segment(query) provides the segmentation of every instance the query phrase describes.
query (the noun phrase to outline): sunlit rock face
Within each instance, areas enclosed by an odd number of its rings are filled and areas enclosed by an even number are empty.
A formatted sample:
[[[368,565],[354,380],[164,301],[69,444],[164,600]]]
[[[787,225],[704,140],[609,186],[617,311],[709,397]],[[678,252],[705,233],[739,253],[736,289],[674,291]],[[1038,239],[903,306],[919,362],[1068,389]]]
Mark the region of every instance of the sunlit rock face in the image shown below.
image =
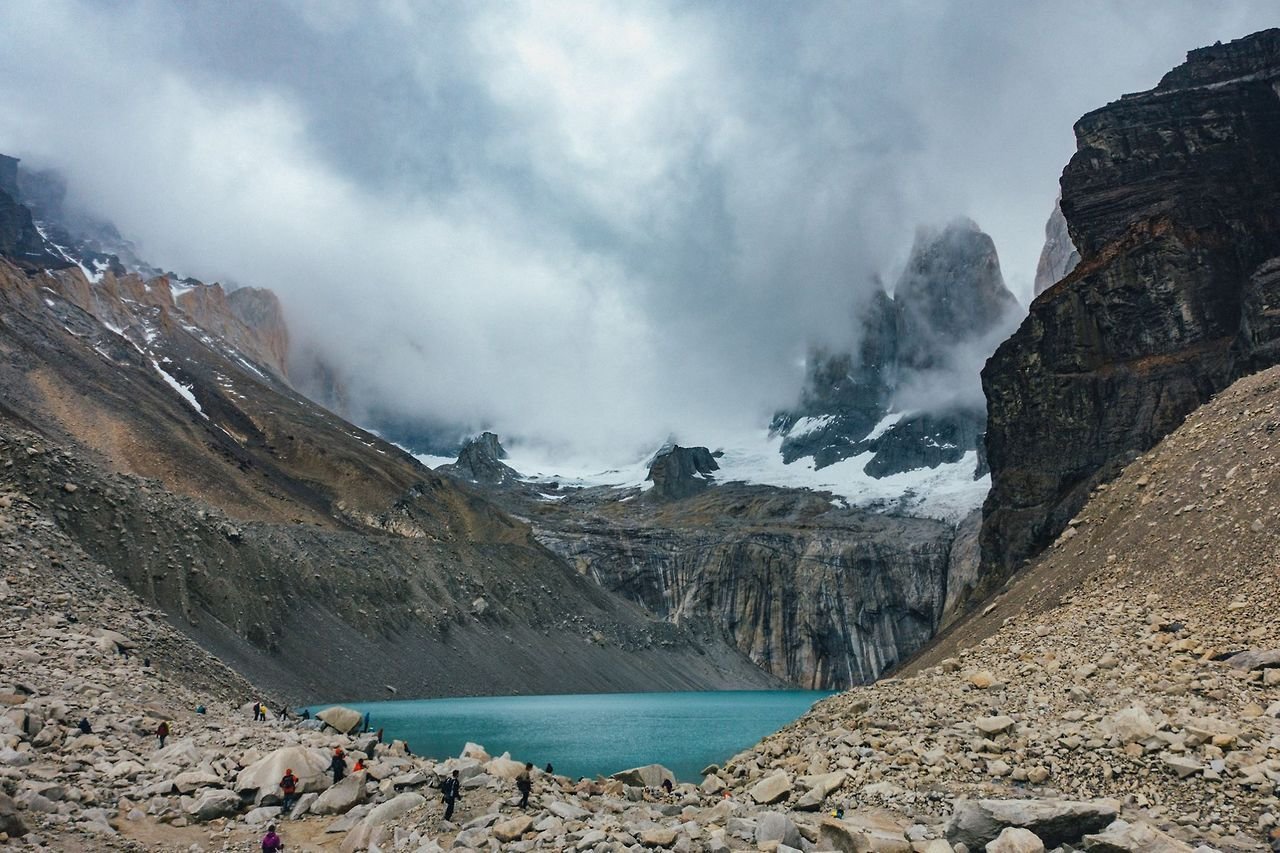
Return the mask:
[[[1187,414],[1238,377],[1277,362],[1278,261],[1280,241],[1280,30],[1268,30],[1231,43],[1195,50],[1153,90],[1125,97],[1083,117],[1075,126],[1078,149],[1063,173],[1061,209],[1082,261],[1064,280],[1038,296],[1018,331],[998,349],[982,373],[989,411],[987,444],[992,480],[981,541],[983,562],[992,578],[1012,570],[1055,539],[1095,487],[1179,425]]]
[[[772,428],[784,437],[781,448],[787,462],[808,458],[819,468],[868,453],[863,471],[874,478],[956,462],[980,447],[985,421],[977,380],[980,363],[1020,315],[1021,308],[1004,283],[996,250],[991,238],[970,220],[960,219],[940,230],[921,229],[893,295],[878,291],[859,314],[855,348],[846,352],[814,352],[799,405],[776,415]],[[986,469],[978,463],[966,476],[982,476]]]

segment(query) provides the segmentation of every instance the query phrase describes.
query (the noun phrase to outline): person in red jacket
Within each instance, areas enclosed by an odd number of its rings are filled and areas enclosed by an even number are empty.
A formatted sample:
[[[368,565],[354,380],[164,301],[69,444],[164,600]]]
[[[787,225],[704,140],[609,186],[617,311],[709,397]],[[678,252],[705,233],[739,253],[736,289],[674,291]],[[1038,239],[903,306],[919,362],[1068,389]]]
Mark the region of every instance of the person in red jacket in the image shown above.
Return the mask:
[[[296,800],[298,780],[290,767],[281,779],[279,785],[282,792],[282,813],[286,815],[291,811]]]
[[[164,748],[165,740],[171,732],[167,721],[161,721],[157,728],[155,733],[158,739],[160,748]]]

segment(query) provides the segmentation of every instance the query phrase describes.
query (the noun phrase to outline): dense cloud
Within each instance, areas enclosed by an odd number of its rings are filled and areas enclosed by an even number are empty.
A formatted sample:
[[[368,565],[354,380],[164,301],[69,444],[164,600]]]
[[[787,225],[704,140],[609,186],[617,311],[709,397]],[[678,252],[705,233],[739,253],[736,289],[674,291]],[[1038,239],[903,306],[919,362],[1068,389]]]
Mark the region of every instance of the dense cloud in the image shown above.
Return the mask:
[[[860,3],[614,2],[458,3],[238,2],[204,4],[33,2],[0,5],[0,150],[66,172],[76,202],[115,221],[151,262],[199,277],[272,287],[282,296],[298,340],[325,353],[347,379],[357,413],[373,408],[620,452],[676,433],[694,442],[712,431],[761,425],[800,389],[799,361],[810,344],[848,344],[852,314],[878,280],[894,281],[917,225],[968,214],[994,236],[1009,284],[1025,303],[1058,175],[1072,150],[1071,124],[1079,115],[1129,91],[1150,87],[1191,48],[1277,23],[1272,3]]]

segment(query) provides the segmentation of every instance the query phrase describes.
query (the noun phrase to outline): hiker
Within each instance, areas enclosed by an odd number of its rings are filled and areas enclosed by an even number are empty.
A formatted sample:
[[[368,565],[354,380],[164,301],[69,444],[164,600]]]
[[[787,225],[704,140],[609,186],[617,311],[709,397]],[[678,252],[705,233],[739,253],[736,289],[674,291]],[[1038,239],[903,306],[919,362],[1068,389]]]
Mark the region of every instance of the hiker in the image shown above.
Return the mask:
[[[343,752],[341,748],[335,748],[334,754],[331,760],[330,768],[333,775],[333,784],[338,784],[345,775],[347,767]]]
[[[269,718],[269,710],[267,704],[263,700],[260,704],[260,719],[263,721],[267,721]]]
[[[358,758],[355,764],[352,769],[353,773],[356,772],[360,772],[365,770],[365,766],[362,758]]]
[[[89,735],[87,734],[92,734],[92,728],[90,723],[86,717],[82,717],[78,724],[78,727],[82,734]]]
[[[523,769],[518,775],[515,780],[517,789],[521,795],[519,806],[522,809],[527,809],[528,801],[532,787],[531,773],[534,765],[530,762],[526,762]]]
[[[383,741],[383,728],[380,727],[376,733],[376,737],[377,743],[381,744]]]
[[[144,657],[143,664],[143,668],[151,668],[151,661],[149,657]]]
[[[283,814],[287,814],[292,810],[293,806],[296,801],[297,793],[298,778],[294,774],[290,767],[281,779],[279,785],[282,792],[282,804]]]
[[[370,730],[370,714],[366,711],[363,717],[363,729],[362,733],[368,733]]]
[[[195,709],[195,713],[199,715],[206,715],[206,707],[202,704],[198,704]]]
[[[311,715],[310,710],[305,708],[301,711],[300,716],[302,720],[311,720]]]
[[[170,732],[169,724],[165,721],[161,721],[156,729],[155,733],[159,741],[159,748],[164,749],[165,740],[168,736]]]
[[[554,775],[554,769],[552,763],[548,762],[544,769],[544,772],[549,775]]]
[[[279,709],[277,713],[277,718],[282,721],[287,719],[288,713],[288,708],[287,704],[283,704]]]
[[[279,853],[284,850],[284,845],[282,840],[276,832],[276,826],[273,824],[268,827],[267,832],[261,840],[261,848],[264,853]]]
[[[451,777],[447,778],[442,785],[442,792],[446,808],[444,815],[444,820],[451,820],[456,802],[460,797],[460,788],[459,771],[453,770]]]
[[[262,719],[261,708],[261,704],[255,700],[253,707],[253,720],[256,722]]]
[[[661,790],[664,797],[670,797],[673,792],[673,787],[671,779],[667,778],[663,778],[661,785]]]

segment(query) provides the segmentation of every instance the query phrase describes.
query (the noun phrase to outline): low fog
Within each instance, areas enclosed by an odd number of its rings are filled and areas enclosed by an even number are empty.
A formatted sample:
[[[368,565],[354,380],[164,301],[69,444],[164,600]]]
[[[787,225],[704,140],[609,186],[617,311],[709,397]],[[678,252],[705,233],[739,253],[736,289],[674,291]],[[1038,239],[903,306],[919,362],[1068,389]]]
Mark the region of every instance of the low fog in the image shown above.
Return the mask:
[[[570,2],[480,3],[345,2],[89,3],[42,0],[0,5],[0,151],[66,174],[73,203],[114,222],[151,263],[199,278],[272,288],[281,296],[298,347],[321,353],[344,380],[357,421],[377,411],[405,419],[491,428],[502,434],[604,454],[630,454],[670,435],[698,444],[729,431],[759,428],[801,391],[803,357],[811,346],[850,346],[858,308],[879,281],[895,281],[917,226],[969,216],[994,237],[1008,286],[1025,306],[1061,169],[1074,149],[1071,125],[1080,115],[1128,92],[1152,87],[1189,49],[1280,23],[1273,2],[905,3]]]

